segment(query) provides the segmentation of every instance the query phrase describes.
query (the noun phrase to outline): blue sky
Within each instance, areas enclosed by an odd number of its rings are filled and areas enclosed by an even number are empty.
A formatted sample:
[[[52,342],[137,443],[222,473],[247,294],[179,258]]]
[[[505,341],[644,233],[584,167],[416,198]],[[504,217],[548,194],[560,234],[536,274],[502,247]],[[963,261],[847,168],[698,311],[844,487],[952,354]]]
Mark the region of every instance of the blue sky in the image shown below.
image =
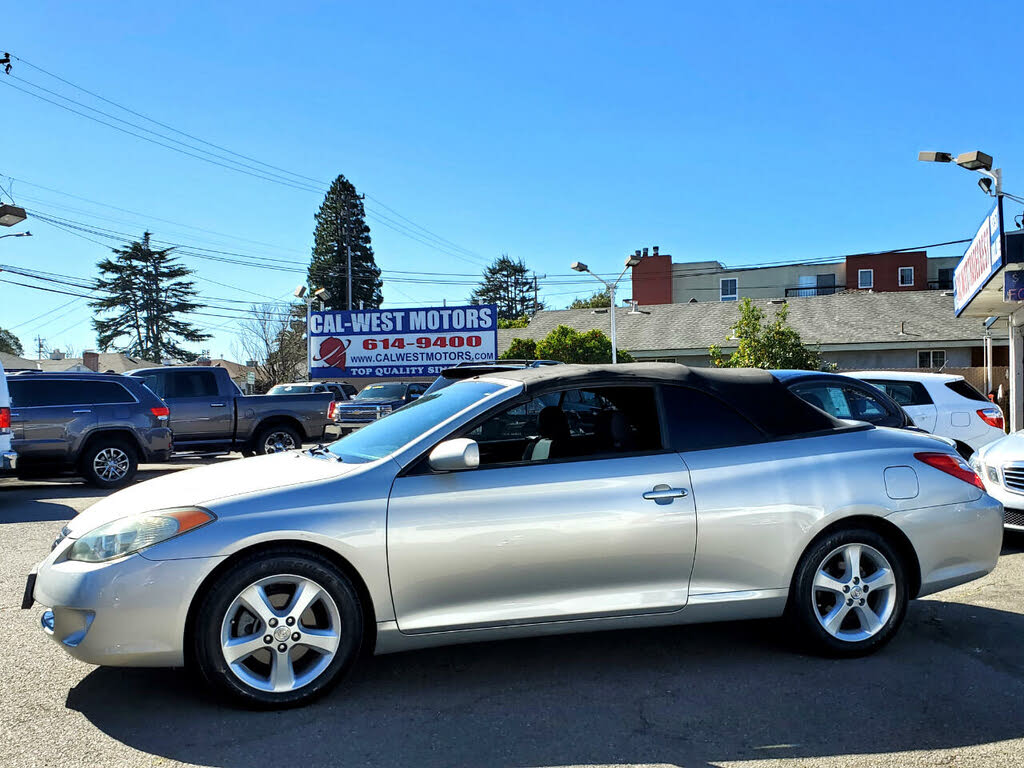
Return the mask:
[[[556,308],[599,287],[567,269],[577,259],[604,273],[619,269],[627,252],[657,244],[677,261],[718,259],[731,266],[901,247],[970,237],[988,206],[971,175],[952,167],[916,163],[918,149],[987,150],[1005,170],[1007,191],[1024,194],[1024,100],[1017,97],[1020,41],[1013,24],[1017,4],[871,3],[378,3],[56,3],[39,0],[5,6],[0,48],[92,91],[202,139],[317,180],[343,173],[371,198],[369,208],[408,229],[408,219],[457,246],[424,243],[371,219],[373,243],[385,277],[385,306],[463,302],[471,287],[396,272],[476,274],[487,261],[505,252],[545,275],[541,297]],[[84,119],[8,87],[0,87],[0,175],[14,178],[13,195],[23,206],[137,236],[147,227],[165,241],[299,262],[307,260],[320,194],[274,184],[195,160]],[[0,327],[13,328],[28,348],[38,333],[52,346],[94,346],[86,302],[0,282]],[[0,263],[90,278],[105,248],[38,221],[25,224],[36,237],[0,241]],[[288,295],[303,275],[188,258],[202,293],[221,305]],[[197,320],[216,335],[208,346],[214,355],[232,357],[234,313]],[[16,61],[13,74],[107,111],[106,106]],[[138,216],[33,187],[29,183],[147,215]]]

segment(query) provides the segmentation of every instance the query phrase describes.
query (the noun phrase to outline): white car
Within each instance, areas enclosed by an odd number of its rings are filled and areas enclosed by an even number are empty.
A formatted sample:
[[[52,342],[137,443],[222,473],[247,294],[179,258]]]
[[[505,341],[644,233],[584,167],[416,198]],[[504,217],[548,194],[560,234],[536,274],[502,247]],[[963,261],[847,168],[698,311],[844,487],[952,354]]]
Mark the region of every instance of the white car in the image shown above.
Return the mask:
[[[7,383],[2,364],[0,364],[0,475],[14,474],[17,462],[17,456],[12,447],[12,437],[10,399]]]
[[[852,371],[846,374],[874,385],[886,393],[908,413],[918,427],[928,432],[955,440],[960,453],[966,458],[986,444],[1005,437],[1003,414],[999,407],[972,386],[961,376],[949,374],[896,371]]]
[[[1024,431],[1017,431],[984,446],[971,457],[970,464],[975,471],[982,479],[988,493],[1002,503],[1004,508],[1004,527],[1017,530],[1024,531]]]

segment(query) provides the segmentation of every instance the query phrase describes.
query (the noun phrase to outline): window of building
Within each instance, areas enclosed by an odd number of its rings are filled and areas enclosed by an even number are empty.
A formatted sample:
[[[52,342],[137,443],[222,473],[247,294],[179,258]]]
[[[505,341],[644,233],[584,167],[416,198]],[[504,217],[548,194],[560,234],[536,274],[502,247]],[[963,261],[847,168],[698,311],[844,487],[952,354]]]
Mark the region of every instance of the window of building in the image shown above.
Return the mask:
[[[934,285],[934,288],[945,290],[953,289],[953,276],[954,270],[951,268],[943,268],[938,270],[936,285]]]
[[[898,271],[898,285],[901,287],[908,287],[914,285],[914,267],[900,267]]]
[[[720,280],[720,301],[738,301],[738,280],[735,278],[724,278]]]
[[[858,288],[863,289],[869,289],[873,288],[873,269],[858,269]]]
[[[944,350],[920,350],[918,353],[918,368],[942,368],[946,362],[946,354]]]

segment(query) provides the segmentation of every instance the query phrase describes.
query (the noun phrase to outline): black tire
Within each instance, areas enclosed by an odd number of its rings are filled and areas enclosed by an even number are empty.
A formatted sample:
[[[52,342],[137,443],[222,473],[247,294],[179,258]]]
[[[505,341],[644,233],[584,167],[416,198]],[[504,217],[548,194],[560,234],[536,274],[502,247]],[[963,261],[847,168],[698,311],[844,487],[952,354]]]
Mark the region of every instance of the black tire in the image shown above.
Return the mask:
[[[242,457],[247,458],[251,457],[255,455],[255,451],[250,448],[244,448],[239,451]]]
[[[789,602],[789,617],[808,649],[818,654],[835,657],[856,657],[874,652],[891,640],[899,628],[905,616],[909,597],[906,570],[898,552],[885,537],[871,530],[855,528],[836,531],[814,542],[803,555],[797,567]],[[845,568],[852,560],[844,556],[855,545],[860,545],[859,574],[848,575]],[[885,568],[880,568],[879,558],[884,560],[893,582],[892,588],[885,586]],[[820,570],[824,573],[821,581],[826,587],[814,586]],[[832,632],[825,628],[826,621],[832,626]],[[824,577],[833,576],[834,585]],[[875,591],[870,591],[873,583],[877,584]]]
[[[256,553],[238,562],[228,571],[220,575],[210,590],[201,597],[194,625],[193,658],[200,677],[219,695],[236,704],[255,709],[281,709],[305,705],[330,689],[352,668],[360,653],[364,630],[363,612],[358,594],[348,578],[326,559],[313,553],[282,549]],[[270,644],[253,653],[244,663],[249,665],[236,673],[226,659],[222,645],[222,632],[228,621],[229,632],[242,632],[244,637],[277,632],[285,627],[287,604],[296,597],[285,593],[276,595],[283,604],[276,614],[281,621],[272,627],[252,614],[247,627],[238,618],[237,598],[248,588],[263,581],[277,578],[309,580],[326,592],[336,609],[337,616],[326,623],[337,621],[338,646],[331,659],[315,654],[312,669],[322,659],[326,666],[307,682],[298,687],[276,692],[256,687],[240,677],[254,671],[252,680],[265,671],[270,685],[278,658],[294,659],[296,676],[307,651],[302,642],[288,642],[290,646],[283,656],[275,634],[263,635],[274,638]],[[302,617],[315,614],[302,613],[298,622],[288,625],[291,630],[304,630],[312,634]],[[312,604],[310,610],[327,608],[325,602]]]
[[[278,451],[269,449],[268,442],[273,442],[274,436],[285,436],[293,443],[289,446],[286,439],[279,442],[286,450],[299,449],[302,445],[302,438],[298,430],[288,424],[274,424],[259,428],[253,440],[252,451],[261,455]]]
[[[138,455],[135,447],[123,439],[98,437],[91,441],[82,453],[79,463],[79,470],[86,482],[97,487],[107,489],[119,488],[131,482],[134,478],[138,468]]]

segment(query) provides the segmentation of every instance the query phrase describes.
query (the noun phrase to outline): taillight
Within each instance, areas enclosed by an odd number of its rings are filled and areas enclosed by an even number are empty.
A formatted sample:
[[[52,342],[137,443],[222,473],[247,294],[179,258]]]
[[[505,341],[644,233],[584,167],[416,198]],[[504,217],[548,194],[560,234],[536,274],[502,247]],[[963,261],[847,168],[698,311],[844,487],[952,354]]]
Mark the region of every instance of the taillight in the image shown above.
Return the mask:
[[[7,430],[11,428],[11,424],[10,409],[7,407],[0,407],[0,429]]]
[[[977,415],[987,424],[1002,430],[1004,427],[1004,420],[1001,412],[996,408],[985,408],[977,411]]]
[[[159,419],[163,420],[168,418],[170,412],[168,407],[164,406],[162,407],[153,407],[150,409],[153,415]]]
[[[945,453],[922,452],[913,454],[916,459],[932,467],[955,477],[984,491],[985,487],[983,481],[973,469],[960,457]]]
[[[334,420],[336,414],[337,404],[336,400],[329,403],[327,411],[327,420]]]

